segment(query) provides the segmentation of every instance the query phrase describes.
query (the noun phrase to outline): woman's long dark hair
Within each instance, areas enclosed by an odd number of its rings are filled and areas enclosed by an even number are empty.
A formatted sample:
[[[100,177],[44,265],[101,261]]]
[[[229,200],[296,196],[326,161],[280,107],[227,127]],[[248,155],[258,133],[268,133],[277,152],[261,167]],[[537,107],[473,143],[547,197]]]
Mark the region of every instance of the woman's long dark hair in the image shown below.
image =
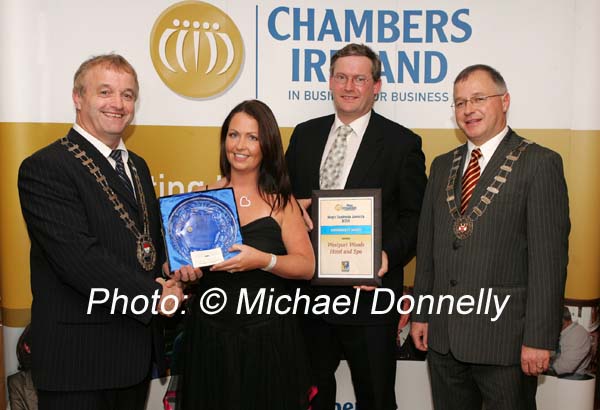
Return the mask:
[[[271,109],[264,103],[258,100],[246,100],[237,105],[226,118],[221,128],[220,139],[220,166],[221,174],[229,180],[231,176],[231,166],[227,158],[226,149],[226,140],[231,120],[235,114],[242,112],[256,120],[258,124],[258,135],[262,158],[259,171],[258,185],[260,196],[276,210],[285,208],[290,200],[292,192],[283,150],[281,135],[277,122]],[[274,200],[271,199],[270,195],[274,195]]]

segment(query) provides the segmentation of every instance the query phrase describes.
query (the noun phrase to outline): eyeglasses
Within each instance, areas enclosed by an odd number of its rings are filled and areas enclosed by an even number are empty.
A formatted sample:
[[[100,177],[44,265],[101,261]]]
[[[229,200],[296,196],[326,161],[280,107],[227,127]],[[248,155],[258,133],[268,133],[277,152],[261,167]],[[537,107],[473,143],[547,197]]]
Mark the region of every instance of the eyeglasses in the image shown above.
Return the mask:
[[[355,76],[348,76],[344,74],[340,73],[333,75],[333,80],[338,84],[346,84],[349,78],[352,82],[355,86],[361,87],[359,86],[363,86],[368,82],[369,78],[365,76],[361,75]]]
[[[456,110],[460,110],[466,108],[467,101],[471,103],[473,107],[480,107],[486,102],[488,98],[500,96],[504,96],[506,94],[504,93],[500,94],[484,96],[474,96],[468,99],[464,100],[458,100],[454,102],[451,106]]]

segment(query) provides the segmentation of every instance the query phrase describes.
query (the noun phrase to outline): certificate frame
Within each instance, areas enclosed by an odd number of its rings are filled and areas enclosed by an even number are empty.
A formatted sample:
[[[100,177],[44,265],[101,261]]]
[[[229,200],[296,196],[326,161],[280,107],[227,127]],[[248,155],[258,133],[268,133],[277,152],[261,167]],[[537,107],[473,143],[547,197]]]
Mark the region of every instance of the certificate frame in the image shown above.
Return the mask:
[[[203,267],[210,266],[232,257],[240,252],[228,252],[231,245],[242,243],[241,227],[234,193],[232,188],[221,188],[211,190],[197,191],[160,197],[159,202],[161,225],[169,267],[171,271],[177,270],[184,265],[191,265],[195,267]]]
[[[358,285],[381,286],[381,278],[376,275],[381,266],[382,230],[381,197],[381,189],[347,189],[343,190],[314,190],[312,195],[311,212],[314,227],[311,233],[311,240],[315,256],[315,273],[310,284],[322,286],[339,286]]]

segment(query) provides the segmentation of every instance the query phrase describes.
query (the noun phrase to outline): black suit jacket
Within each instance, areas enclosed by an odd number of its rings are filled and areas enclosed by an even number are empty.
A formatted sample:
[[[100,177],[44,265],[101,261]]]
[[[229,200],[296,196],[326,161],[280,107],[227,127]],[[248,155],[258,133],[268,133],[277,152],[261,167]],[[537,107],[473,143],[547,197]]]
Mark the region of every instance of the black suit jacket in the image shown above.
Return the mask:
[[[466,362],[499,365],[519,365],[521,345],[550,350],[556,349],[561,325],[562,299],[564,291],[568,256],[569,214],[567,190],[564,178],[561,158],[557,153],[532,143],[513,166],[507,180],[484,213],[474,224],[472,236],[462,241],[460,247],[454,247],[455,238],[446,198],[446,189],[454,152],[437,157],[432,165],[420,220],[414,295],[417,300],[422,295],[433,295],[437,301],[440,295],[453,295],[456,302],[462,295],[472,295],[477,305],[481,289],[490,289],[503,301],[506,296],[510,296],[502,314],[494,323],[490,319],[498,315],[493,301],[486,316],[484,305],[479,314],[460,314],[454,309],[452,314],[448,314],[448,301],[437,315],[437,304],[430,315],[425,304],[420,314],[413,311],[413,321],[428,322],[428,347],[443,354],[451,351],[456,358]],[[489,161],[471,197],[479,199],[496,176],[507,155],[524,140],[510,129]],[[456,203],[460,204],[462,170],[467,154],[466,144],[458,148],[462,158],[455,189]],[[474,206],[470,202],[468,212]]]
[[[162,370],[163,345],[158,318],[154,318],[149,309],[144,314],[122,313],[123,305],[117,302],[115,314],[110,313],[114,293],[126,296],[130,303],[135,296],[140,295],[150,298],[160,286],[153,279],[159,276],[163,255],[157,202],[148,168],[143,159],[130,151],[129,156],[137,168],[148,206],[151,235],[158,252],[156,267],[151,273],[143,270],[136,258],[136,241],[93,176],[60,142],[56,141],[24,160],[20,168],[18,183],[21,205],[31,241],[30,265],[33,300],[31,329],[33,378],[37,389],[56,391],[91,390],[130,386],[143,380],[149,373],[153,357]],[[70,130],[68,137],[93,159],[142,232],[142,215],[134,197],[127,190],[106,158],[76,131]],[[87,314],[91,288],[107,288],[111,296],[105,304],[92,306],[91,313]],[[135,306],[141,310],[142,302]],[[105,295],[97,294],[96,300]]]
[[[383,280],[383,286],[393,290],[398,299],[402,294],[403,286],[403,266],[414,256],[418,219],[426,183],[425,166],[420,137],[408,129],[372,111],[371,117],[345,185],[345,189],[382,188],[382,247],[389,257],[389,269]],[[334,114],[310,120],[300,124],[294,129],[286,155],[287,163],[294,195],[299,199],[311,197],[313,190],[319,189],[319,169],[327,139],[335,119]],[[373,292],[361,292],[359,309],[357,315],[335,315],[327,316],[327,320],[343,323],[359,324],[388,323],[397,319],[399,313],[394,309],[387,315],[370,315]],[[319,287],[316,293],[326,293],[333,297],[342,294],[354,296],[353,287]],[[384,304],[378,306],[387,306],[390,301],[386,299]]]

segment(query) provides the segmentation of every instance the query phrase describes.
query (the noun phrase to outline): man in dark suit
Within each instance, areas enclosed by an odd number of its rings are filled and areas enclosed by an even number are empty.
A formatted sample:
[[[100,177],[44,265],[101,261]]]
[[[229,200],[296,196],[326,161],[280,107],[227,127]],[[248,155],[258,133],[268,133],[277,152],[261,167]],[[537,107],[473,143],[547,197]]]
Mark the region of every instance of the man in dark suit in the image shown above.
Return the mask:
[[[148,168],[143,159],[125,148],[121,135],[134,117],[138,88],[137,76],[132,66],[122,56],[111,54],[92,58],[83,63],[75,74],[73,96],[77,120],[67,135],[25,159],[20,167],[18,183],[21,205],[31,241],[30,267],[33,299],[31,328],[33,381],[39,393],[39,410],[58,409],[95,410],[144,409],[153,362],[162,370],[162,345],[161,329],[151,309],[160,296],[158,310],[165,314],[173,309],[168,303],[181,298],[181,290],[173,283],[159,279],[163,254],[157,202]]]
[[[483,64],[464,68],[454,82],[454,108],[457,123],[468,139],[467,143],[433,161],[420,219],[414,294],[416,300],[425,295],[432,295],[436,301],[443,294],[464,301],[460,312],[449,313],[447,301],[439,312],[430,312],[428,304],[423,305],[420,312],[413,312],[411,334],[418,348],[427,351],[435,409],[480,410],[483,402],[486,409],[534,409],[538,375],[548,368],[550,352],[556,348],[561,324],[562,301],[568,256],[568,236],[570,228],[567,192],[561,158],[557,153],[523,139],[506,125],[510,99],[504,79],[495,69]],[[492,301],[488,315],[481,309],[474,309],[482,290],[489,290],[507,304],[501,309]]]
[[[311,120],[298,125],[293,132],[286,156],[294,194],[305,208],[309,208],[312,191],[318,189],[382,188],[382,266],[378,274],[382,279],[383,287],[389,288],[400,298],[403,288],[403,267],[414,255],[418,218],[426,182],[424,159],[420,137],[398,124],[372,111],[375,98],[381,87],[381,63],[377,55],[367,45],[349,44],[331,58],[329,87],[333,95],[335,114]],[[396,372],[395,343],[399,314],[393,310],[384,315],[371,315],[374,287],[363,287],[357,314],[315,316],[303,318],[304,328],[315,379],[319,391],[314,400],[313,409],[334,409],[336,390],[335,372],[342,356],[348,361],[359,408],[373,410],[396,409],[395,394],[395,376]],[[314,296],[325,294],[333,298],[343,294],[353,298],[355,290],[351,287],[315,287],[308,290]],[[340,149],[340,137],[345,139]]]

